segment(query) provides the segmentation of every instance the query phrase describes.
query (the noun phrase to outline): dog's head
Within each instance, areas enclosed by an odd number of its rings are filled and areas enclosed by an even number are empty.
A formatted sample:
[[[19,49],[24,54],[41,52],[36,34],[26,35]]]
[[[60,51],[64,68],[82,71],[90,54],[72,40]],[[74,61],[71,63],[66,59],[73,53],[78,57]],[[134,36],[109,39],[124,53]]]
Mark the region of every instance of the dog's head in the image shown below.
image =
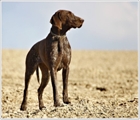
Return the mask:
[[[63,27],[66,27],[70,29],[71,28],[80,28],[82,25],[84,21],[83,19],[79,17],[74,15],[71,11],[63,10],[58,10],[52,17],[50,21],[50,23],[54,26],[55,26],[61,30],[62,30]]]

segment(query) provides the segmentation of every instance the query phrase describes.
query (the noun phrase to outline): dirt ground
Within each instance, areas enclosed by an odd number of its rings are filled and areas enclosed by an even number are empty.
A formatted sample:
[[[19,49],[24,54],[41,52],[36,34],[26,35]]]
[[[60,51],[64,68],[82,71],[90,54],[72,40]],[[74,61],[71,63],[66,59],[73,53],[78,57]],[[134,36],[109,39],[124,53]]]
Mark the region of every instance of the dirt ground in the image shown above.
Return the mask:
[[[32,76],[29,87],[28,106],[26,111],[20,111],[19,109],[22,101],[24,85],[25,59],[25,57],[28,51],[26,50],[2,50],[2,107],[1,105],[2,113],[1,118],[138,118],[138,52],[136,51],[90,51],[72,51],[72,60],[70,65],[69,84],[69,96],[71,101],[71,105],[64,105],[63,107],[59,107],[55,108],[53,105],[53,98],[52,93],[51,80],[45,89],[43,95],[44,103],[47,109],[39,110],[38,103],[37,90],[39,86],[37,81],[36,74]],[[61,103],[62,101],[62,89],[61,70],[58,74],[58,82],[59,92]]]

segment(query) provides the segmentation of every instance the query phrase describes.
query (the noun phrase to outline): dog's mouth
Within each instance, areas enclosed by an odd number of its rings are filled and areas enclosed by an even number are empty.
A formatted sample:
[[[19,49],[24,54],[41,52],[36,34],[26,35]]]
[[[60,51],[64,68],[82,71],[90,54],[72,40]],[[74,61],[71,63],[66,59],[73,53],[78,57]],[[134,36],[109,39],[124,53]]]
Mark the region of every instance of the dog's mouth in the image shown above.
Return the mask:
[[[76,28],[81,28],[82,27],[82,23],[79,25],[74,25],[71,27],[75,29]]]
[[[83,24],[84,20],[82,18],[80,21],[80,25],[76,28],[81,28]]]
[[[75,28],[73,29],[77,28],[81,28],[83,24],[84,20],[82,19],[78,20],[80,21],[74,21],[72,24],[72,28]]]
[[[81,28],[82,27],[82,23],[81,25],[77,28]]]

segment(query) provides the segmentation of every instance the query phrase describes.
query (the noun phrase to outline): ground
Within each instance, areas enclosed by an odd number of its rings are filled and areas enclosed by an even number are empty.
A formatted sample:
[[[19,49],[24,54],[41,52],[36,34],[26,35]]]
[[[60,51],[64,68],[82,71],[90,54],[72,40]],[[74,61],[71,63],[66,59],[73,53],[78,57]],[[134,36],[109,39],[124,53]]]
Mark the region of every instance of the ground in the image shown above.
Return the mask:
[[[72,60],[70,65],[69,84],[69,97],[71,101],[70,105],[63,104],[65,105],[62,107],[53,107],[53,98],[52,94],[51,79],[44,91],[43,97],[46,108],[41,111],[38,106],[37,90],[40,84],[37,82],[36,73],[32,76],[29,87],[28,106],[26,111],[20,111],[20,107],[22,100],[23,96],[24,84],[25,62],[25,58],[28,50],[2,50],[2,108],[1,118],[6,118],[138,118],[138,51],[100,51],[92,50],[72,51]],[[60,99],[62,104],[62,88],[61,71],[57,73],[58,79],[58,84]],[[40,75],[41,78],[41,72]]]

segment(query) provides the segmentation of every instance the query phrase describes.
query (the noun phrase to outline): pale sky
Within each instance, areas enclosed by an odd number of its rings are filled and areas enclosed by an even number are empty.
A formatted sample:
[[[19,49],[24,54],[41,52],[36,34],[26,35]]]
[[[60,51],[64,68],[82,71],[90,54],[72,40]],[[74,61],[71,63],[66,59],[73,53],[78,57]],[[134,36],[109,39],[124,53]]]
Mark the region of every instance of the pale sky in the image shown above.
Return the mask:
[[[83,25],[80,29],[72,29],[67,32],[67,36],[73,50],[74,49],[82,49],[105,50],[138,50],[138,2],[2,2],[2,48],[17,49],[31,49],[32,45],[46,37],[50,31],[51,26],[50,21],[51,16],[59,9],[64,9],[72,11],[76,15],[84,19],[85,21]]]

